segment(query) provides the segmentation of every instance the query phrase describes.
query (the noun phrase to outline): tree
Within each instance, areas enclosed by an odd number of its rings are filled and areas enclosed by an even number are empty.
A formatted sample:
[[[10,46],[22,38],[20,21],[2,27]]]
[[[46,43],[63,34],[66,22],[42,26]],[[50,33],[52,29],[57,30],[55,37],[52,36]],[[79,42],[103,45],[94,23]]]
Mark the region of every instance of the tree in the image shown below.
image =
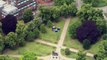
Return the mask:
[[[88,20],[96,21],[97,20],[100,18],[100,19],[104,19],[103,18],[102,10],[96,9],[93,7],[91,6],[93,5],[88,4],[84,4],[81,8],[77,13],[77,14],[82,22]]]
[[[59,20],[60,14],[60,9],[59,8],[61,7],[57,6],[47,7],[43,7],[43,5],[40,9],[40,13],[41,11],[40,16],[41,16],[44,23],[46,24],[48,21],[49,20],[57,22],[58,18]]]
[[[106,60],[107,56],[107,41],[104,41],[100,47],[100,51],[96,54],[96,60]]]
[[[11,32],[8,34],[7,35],[5,38],[5,46],[10,48],[13,49],[16,47],[17,41],[17,37],[15,33],[13,32]]]
[[[78,58],[77,56],[76,60],[86,60],[86,54],[80,51],[78,54]]]
[[[101,3],[101,0],[83,0],[84,3],[88,4],[92,4],[92,6],[97,7],[95,6],[99,6],[97,5]]]
[[[65,55],[70,55],[71,53],[71,52],[67,47],[65,50]]]
[[[67,17],[68,16],[76,16],[77,10],[77,9],[74,3],[68,5],[67,4],[61,5],[60,12],[61,16]]]
[[[20,46],[24,46],[25,44],[25,39],[26,33],[25,28],[26,30],[25,25],[23,21],[18,21],[17,28],[16,28],[17,40],[17,45]]]
[[[5,46],[4,43],[2,35],[0,33],[0,51],[2,54],[2,50],[3,51]]]
[[[103,37],[104,40],[107,40],[107,34],[104,34]]]
[[[84,40],[87,39],[89,40],[91,44],[95,43],[101,35],[101,32],[98,30],[96,25],[95,22],[91,21],[86,21],[76,30],[76,35],[78,40],[79,38],[79,41],[83,43]]]
[[[2,21],[2,29],[4,34],[8,34],[10,32],[15,32],[17,21],[16,17],[12,15],[7,15]]]
[[[26,52],[23,57],[22,60],[37,60],[37,58],[35,54],[30,52]]]
[[[79,21],[78,21],[74,22],[74,23],[70,25],[69,29],[69,33],[72,38],[76,38],[77,37],[76,32],[77,28],[81,25],[81,22]]]
[[[33,41],[35,37],[35,33],[34,33],[31,31],[30,30],[27,34],[26,39],[28,41]]]
[[[49,20],[47,23],[47,25],[49,28],[53,26],[53,23]]]
[[[33,20],[33,14],[31,9],[28,9],[27,11],[26,9],[23,15],[23,19],[25,23],[29,22],[29,21]]]
[[[39,29],[35,28],[37,29],[33,30],[34,35],[35,33],[35,38],[38,38],[40,35]]]
[[[40,31],[43,33],[46,33],[47,32],[46,28],[44,24],[43,23],[40,27]]]
[[[73,0],[54,0],[55,4],[55,5],[60,6],[64,4],[67,4],[68,5],[72,3],[73,2],[75,1]]]
[[[87,50],[90,49],[90,45],[91,45],[90,41],[87,39],[86,38],[83,42],[83,48]]]

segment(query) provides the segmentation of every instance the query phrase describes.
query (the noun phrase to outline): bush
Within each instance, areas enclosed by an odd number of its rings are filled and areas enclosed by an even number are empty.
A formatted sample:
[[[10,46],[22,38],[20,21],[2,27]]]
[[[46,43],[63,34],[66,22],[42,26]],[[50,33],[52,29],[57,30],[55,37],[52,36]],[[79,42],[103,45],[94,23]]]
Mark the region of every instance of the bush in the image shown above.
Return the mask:
[[[43,33],[46,33],[47,32],[46,28],[44,24],[43,23],[40,27],[40,31]]]
[[[65,55],[70,55],[71,53],[71,52],[67,47],[65,50]]]
[[[69,33],[72,38],[76,38],[76,32],[77,28],[82,24],[78,21],[76,22],[74,22],[74,23],[70,25],[69,29]]]
[[[107,40],[107,34],[104,34],[103,37],[104,40]]]
[[[49,28],[53,26],[52,22],[49,20],[47,23],[47,25]]]
[[[87,39],[86,38],[83,42],[83,48],[87,50],[90,49],[90,45],[91,45],[89,40]]]
[[[32,32],[35,34],[35,38],[38,38],[40,35],[40,33],[38,29],[37,28]]]

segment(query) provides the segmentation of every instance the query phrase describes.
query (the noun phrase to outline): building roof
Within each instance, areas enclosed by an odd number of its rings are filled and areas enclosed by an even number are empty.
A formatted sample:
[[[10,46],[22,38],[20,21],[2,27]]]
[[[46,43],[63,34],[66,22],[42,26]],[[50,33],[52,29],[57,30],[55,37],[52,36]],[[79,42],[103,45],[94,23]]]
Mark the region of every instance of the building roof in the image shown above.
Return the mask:
[[[15,13],[17,9],[18,8],[9,4],[6,4],[3,9],[4,12],[8,14]]]
[[[0,8],[1,8],[7,3],[1,0],[0,1]]]

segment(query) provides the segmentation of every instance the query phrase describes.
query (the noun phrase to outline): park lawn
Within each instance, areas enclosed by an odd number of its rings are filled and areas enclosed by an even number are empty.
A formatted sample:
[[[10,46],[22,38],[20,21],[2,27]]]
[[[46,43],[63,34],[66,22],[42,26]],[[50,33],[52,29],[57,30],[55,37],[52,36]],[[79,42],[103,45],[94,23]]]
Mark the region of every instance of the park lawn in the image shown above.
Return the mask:
[[[53,47],[42,44],[41,44],[37,42],[27,42],[25,46],[24,47],[20,47],[15,50],[7,50],[3,53],[6,55],[21,55],[26,52],[30,52],[29,51],[34,53],[38,56],[45,56],[51,54],[51,52],[55,50],[55,48]]]
[[[65,55],[65,50],[63,49],[62,48],[61,53],[62,55],[69,58],[74,58],[75,60],[78,56],[77,53],[73,52],[72,51],[70,55]],[[86,56],[86,60],[95,60],[91,57],[90,57]]]
[[[97,52],[101,49],[99,47],[103,41],[103,40],[98,41],[95,45],[94,43],[89,50],[84,50],[83,47],[82,43],[81,43],[76,39],[71,38],[69,33],[68,31],[65,39],[64,46],[69,47],[67,48],[72,48],[80,50],[80,51],[84,51],[89,52],[94,54],[99,53]],[[74,22],[77,22],[78,18],[73,18],[70,23],[71,26]],[[68,29],[69,29],[69,28],[68,27]]]
[[[53,43],[57,43],[59,39],[64,26],[65,21],[64,20],[60,20],[59,22],[53,24],[57,27],[60,27],[62,29],[58,32],[54,32],[53,33],[52,28],[48,28],[47,26],[47,33],[43,34],[44,33],[41,33],[40,38],[41,39],[45,41],[47,41]]]

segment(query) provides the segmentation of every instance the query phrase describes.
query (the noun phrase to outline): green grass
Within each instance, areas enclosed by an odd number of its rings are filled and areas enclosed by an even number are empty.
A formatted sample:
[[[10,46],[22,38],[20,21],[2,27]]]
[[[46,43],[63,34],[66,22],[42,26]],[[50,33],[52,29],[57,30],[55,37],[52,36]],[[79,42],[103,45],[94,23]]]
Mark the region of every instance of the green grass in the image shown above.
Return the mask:
[[[94,54],[99,53],[97,52],[101,49],[99,47],[103,41],[102,40],[98,41],[95,45],[94,43],[89,50],[84,50],[82,44],[76,39],[71,38],[69,33],[68,31],[65,39],[64,46],[68,46],[66,47],[71,48],[77,49],[81,51],[84,51],[89,52]],[[73,23],[78,21],[78,18],[73,18],[70,23],[71,26]]]
[[[45,45],[35,42],[27,42],[25,46],[23,47],[19,47],[18,49],[14,50],[9,50],[5,51],[4,55],[5,54],[8,55],[8,54],[13,55],[20,55],[27,51],[29,51],[34,53],[38,56],[45,56],[51,54],[51,52],[56,48]]]
[[[62,29],[58,32],[53,32],[51,28],[47,28],[47,33],[45,34],[41,33],[40,38],[40,39],[53,43],[57,43],[60,37],[64,24],[65,21],[64,20],[60,20],[58,23],[54,23],[54,24],[56,27],[60,27]]]
[[[74,58],[75,60],[78,56],[77,53],[71,52],[71,54],[69,55],[65,55],[65,50],[63,48],[61,51],[62,55],[69,58]],[[95,60],[91,57],[86,57],[86,60]]]

